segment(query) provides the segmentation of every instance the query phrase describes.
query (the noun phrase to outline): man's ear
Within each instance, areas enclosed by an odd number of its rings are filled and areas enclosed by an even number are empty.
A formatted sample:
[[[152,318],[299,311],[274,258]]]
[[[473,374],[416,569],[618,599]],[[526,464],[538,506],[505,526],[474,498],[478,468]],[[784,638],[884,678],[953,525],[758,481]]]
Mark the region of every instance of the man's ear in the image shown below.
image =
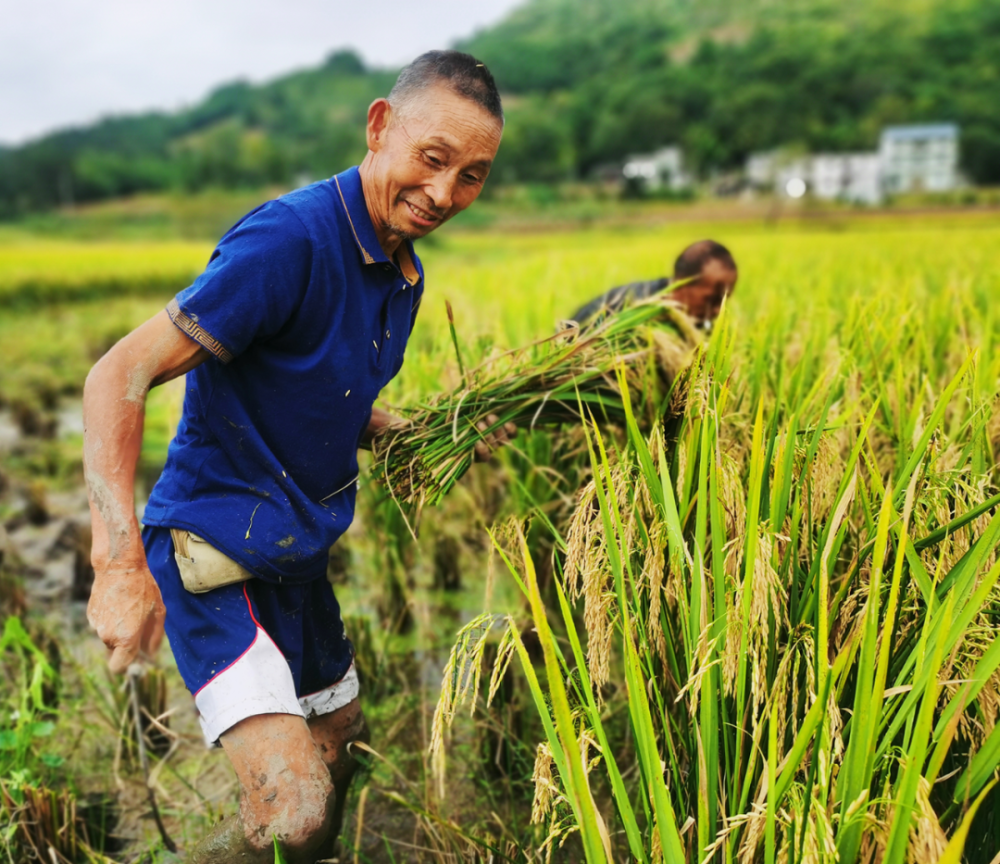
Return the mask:
[[[368,110],[367,133],[367,146],[370,151],[377,152],[383,145],[385,141],[386,130],[388,130],[391,108],[386,98],[381,98],[372,102]]]

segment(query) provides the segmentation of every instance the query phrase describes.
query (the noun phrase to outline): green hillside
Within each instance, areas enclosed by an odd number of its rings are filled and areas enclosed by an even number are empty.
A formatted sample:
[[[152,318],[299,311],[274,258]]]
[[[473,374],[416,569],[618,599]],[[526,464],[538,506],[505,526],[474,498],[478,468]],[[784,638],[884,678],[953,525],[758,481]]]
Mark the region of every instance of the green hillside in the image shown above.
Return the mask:
[[[962,124],[964,169],[975,181],[1000,183],[1000,67],[994,47],[1000,43],[1000,0],[845,0],[755,0],[739,4],[708,0],[533,0],[496,26],[461,45],[486,61],[506,90],[516,94],[499,169],[509,179],[546,179],[554,173],[584,174],[596,164],[671,143],[681,143],[699,170],[723,169],[741,164],[747,153],[786,144],[839,151],[873,147],[884,124],[929,121],[954,121]]]
[[[749,152],[784,145],[841,151],[873,147],[883,124],[950,120],[962,124],[963,170],[978,183],[1000,183],[1000,64],[993,46],[1000,44],[1000,0],[846,0],[753,0],[740,4],[711,0],[529,0],[503,21],[460,44],[489,64],[507,97],[508,125],[493,182],[548,182],[587,176],[594,166],[669,143],[682,143],[694,167],[705,173],[738,166]],[[64,203],[104,199],[146,190],[250,187],[327,175],[358,160],[364,153],[363,124],[367,104],[390,88],[395,72],[366,69],[353,53],[337,52],[322,66],[257,86],[237,82],[218,89],[198,107],[176,113],[114,118],[86,128],[57,133],[22,147],[0,152],[0,216],[10,217]]]

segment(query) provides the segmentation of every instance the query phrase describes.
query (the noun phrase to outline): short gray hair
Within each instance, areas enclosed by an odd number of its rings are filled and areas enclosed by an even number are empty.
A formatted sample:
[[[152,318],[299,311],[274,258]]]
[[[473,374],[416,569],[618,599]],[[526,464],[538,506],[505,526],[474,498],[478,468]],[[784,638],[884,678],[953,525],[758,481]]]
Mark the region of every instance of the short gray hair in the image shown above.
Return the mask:
[[[436,83],[442,83],[456,93],[478,104],[503,124],[504,118],[501,100],[494,78],[486,66],[471,55],[453,50],[432,50],[418,57],[402,70],[388,97],[389,104],[402,111],[414,97]]]

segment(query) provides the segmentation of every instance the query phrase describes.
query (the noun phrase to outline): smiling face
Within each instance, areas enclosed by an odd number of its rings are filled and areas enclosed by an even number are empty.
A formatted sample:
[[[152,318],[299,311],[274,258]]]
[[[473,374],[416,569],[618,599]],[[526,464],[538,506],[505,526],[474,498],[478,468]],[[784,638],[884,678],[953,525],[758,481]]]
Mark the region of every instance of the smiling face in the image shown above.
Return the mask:
[[[391,256],[402,240],[423,237],[470,205],[480,194],[500,142],[503,124],[483,107],[443,85],[434,85],[421,92],[401,111],[396,110],[384,99],[376,100],[369,109],[367,133],[369,152],[360,168],[363,187],[370,216],[384,251]]]

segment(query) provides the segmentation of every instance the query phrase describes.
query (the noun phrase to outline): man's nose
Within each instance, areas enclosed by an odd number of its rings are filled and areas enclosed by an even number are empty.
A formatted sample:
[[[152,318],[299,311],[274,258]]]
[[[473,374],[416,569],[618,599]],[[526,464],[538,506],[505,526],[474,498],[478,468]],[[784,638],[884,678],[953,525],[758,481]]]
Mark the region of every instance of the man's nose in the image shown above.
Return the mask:
[[[447,212],[452,206],[456,179],[447,173],[441,171],[428,185],[425,189],[439,213]]]

